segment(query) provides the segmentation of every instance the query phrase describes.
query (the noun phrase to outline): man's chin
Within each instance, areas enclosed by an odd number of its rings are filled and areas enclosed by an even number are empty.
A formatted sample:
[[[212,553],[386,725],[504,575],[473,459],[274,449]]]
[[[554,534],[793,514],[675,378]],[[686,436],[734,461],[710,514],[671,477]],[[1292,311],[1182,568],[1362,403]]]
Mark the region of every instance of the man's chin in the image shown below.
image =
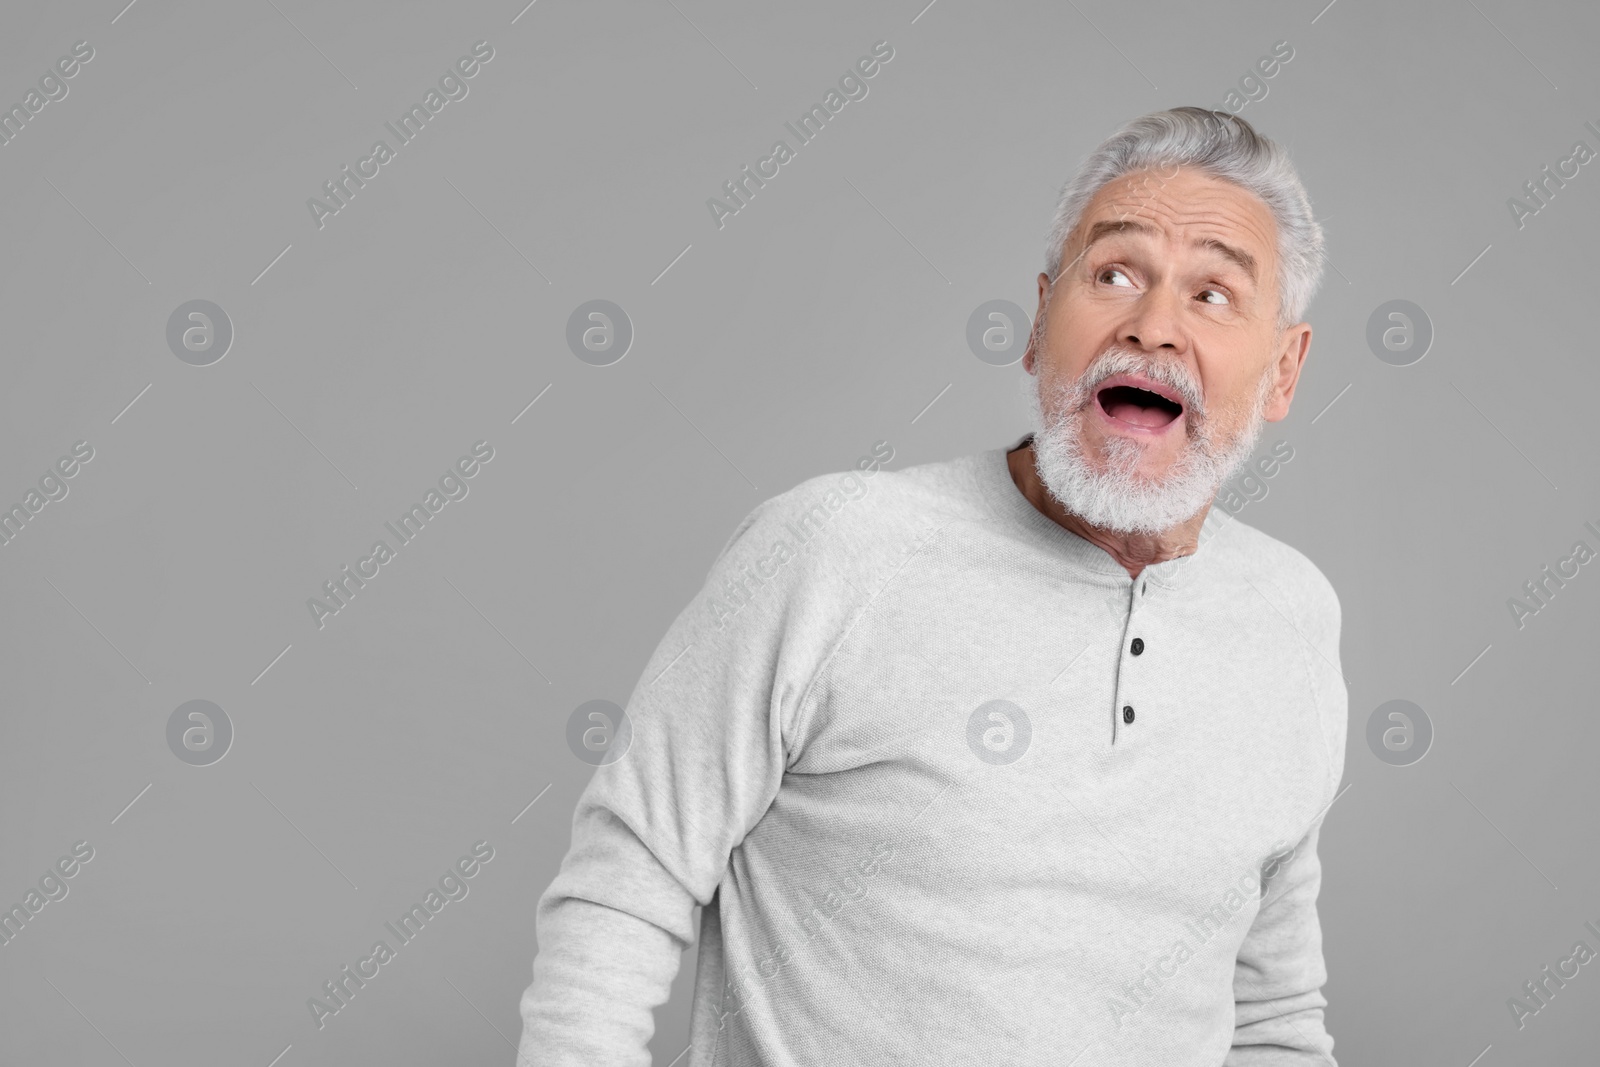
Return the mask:
[[[1078,453],[1084,474],[1098,482],[1115,484],[1131,494],[1156,494],[1173,489],[1186,472],[1184,468],[1187,457],[1182,453],[1176,456],[1164,454],[1165,450],[1156,443],[1121,437],[1079,443]]]
[[[1123,439],[1080,453],[1070,442],[1035,431],[1035,460],[1040,479],[1051,496],[1064,508],[1096,527],[1125,534],[1158,534],[1190,520],[1210,503],[1221,483],[1214,471],[1203,473],[1180,459],[1157,461],[1136,443]]]
[[[1173,480],[1177,460],[1170,457],[1157,458],[1146,452],[1137,456],[1130,465],[1128,458],[1120,459],[1106,454],[1104,450],[1090,452],[1085,464],[1088,473],[1097,480],[1113,480],[1133,492],[1156,493],[1168,488]]]

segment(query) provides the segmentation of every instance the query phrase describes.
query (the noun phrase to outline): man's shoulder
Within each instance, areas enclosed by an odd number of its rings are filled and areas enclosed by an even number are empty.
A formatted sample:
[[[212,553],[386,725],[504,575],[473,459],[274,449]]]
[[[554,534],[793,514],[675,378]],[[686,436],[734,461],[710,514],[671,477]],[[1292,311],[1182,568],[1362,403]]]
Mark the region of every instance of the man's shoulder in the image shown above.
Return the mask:
[[[1235,518],[1229,520],[1218,544],[1229,578],[1234,574],[1249,581],[1258,595],[1269,603],[1271,613],[1290,621],[1296,633],[1290,638],[1298,647],[1307,648],[1304,656],[1312,702],[1320,709],[1330,777],[1328,789],[1331,797],[1341,778],[1348,725],[1348,689],[1340,665],[1341,606],[1336,591],[1326,575],[1303,551]]]
[[[780,552],[785,549],[807,562],[798,571],[811,574],[860,572],[902,559],[944,524],[978,516],[980,505],[972,469],[977,457],[969,455],[890,470],[880,465],[833,471],[813,476],[759,503],[738,526],[718,557],[748,545],[747,551]]]
[[[1341,605],[1335,588],[1320,568],[1301,550],[1235,517],[1228,517],[1221,520],[1215,536],[1220,562],[1253,582],[1270,584],[1277,593],[1303,613],[1309,613],[1331,624],[1337,630],[1341,614]]]

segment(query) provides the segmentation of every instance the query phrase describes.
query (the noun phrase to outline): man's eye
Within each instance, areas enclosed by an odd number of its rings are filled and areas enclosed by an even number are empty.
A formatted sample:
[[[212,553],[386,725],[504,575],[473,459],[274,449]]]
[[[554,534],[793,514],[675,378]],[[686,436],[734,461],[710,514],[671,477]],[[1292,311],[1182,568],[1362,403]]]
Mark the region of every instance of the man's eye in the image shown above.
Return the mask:
[[[1105,280],[1108,276],[1113,275],[1122,276],[1125,280],[1127,277],[1122,271],[1116,268],[1106,268],[1100,272],[1100,279]],[[1127,283],[1131,285],[1131,281]]]
[[[1221,299],[1214,301],[1205,301],[1211,303],[1230,303],[1226,293],[1214,288],[1204,290],[1201,292],[1215,294]]]

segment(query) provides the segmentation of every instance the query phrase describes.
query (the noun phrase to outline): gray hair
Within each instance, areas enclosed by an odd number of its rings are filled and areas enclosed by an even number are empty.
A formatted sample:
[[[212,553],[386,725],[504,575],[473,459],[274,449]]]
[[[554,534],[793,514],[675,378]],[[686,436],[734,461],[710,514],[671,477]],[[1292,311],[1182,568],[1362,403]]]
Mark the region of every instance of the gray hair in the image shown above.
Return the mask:
[[[1063,187],[1048,238],[1045,272],[1053,285],[1062,268],[1065,245],[1095,194],[1107,183],[1136,171],[1190,165],[1216,178],[1230,182],[1256,195],[1271,211],[1277,231],[1279,315],[1276,327],[1281,330],[1299,321],[1321,283],[1323,272],[1323,231],[1313,215],[1306,192],[1286,151],[1276,142],[1256,132],[1248,122],[1228,112],[1185,106],[1150,113],[1128,122],[1096,148]]]

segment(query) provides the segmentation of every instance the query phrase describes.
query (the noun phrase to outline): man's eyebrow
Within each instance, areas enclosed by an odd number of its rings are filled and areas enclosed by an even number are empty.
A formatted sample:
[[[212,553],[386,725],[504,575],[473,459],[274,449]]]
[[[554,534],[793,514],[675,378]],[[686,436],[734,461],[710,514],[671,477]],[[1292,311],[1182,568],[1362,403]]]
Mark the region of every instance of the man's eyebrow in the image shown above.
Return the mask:
[[[1151,237],[1160,236],[1160,231],[1145,223],[1129,219],[1103,220],[1093,224],[1087,236],[1083,254],[1102,238],[1122,233],[1133,233]],[[1257,279],[1257,264],[1255,258],[1248,252],[1215,238],[1196,238],[1191,241],[1191,245],[1213,250],[1240,267],[1254,283]]]

